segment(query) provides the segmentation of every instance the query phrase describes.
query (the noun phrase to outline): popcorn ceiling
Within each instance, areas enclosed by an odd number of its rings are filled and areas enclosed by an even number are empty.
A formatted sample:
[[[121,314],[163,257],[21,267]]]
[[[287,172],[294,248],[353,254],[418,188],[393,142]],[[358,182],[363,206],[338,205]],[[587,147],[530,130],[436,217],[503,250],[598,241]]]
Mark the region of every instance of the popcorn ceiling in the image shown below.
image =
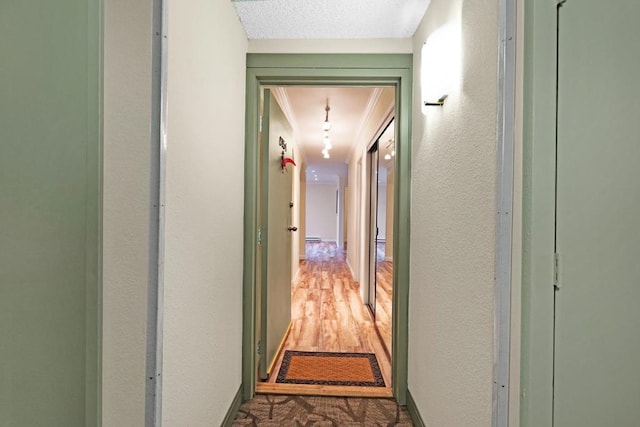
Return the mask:
[[[232,1],[249,39],[284,39],[361,38],[408,38],[412,37],[428,6],[430,0],[259,0]]]

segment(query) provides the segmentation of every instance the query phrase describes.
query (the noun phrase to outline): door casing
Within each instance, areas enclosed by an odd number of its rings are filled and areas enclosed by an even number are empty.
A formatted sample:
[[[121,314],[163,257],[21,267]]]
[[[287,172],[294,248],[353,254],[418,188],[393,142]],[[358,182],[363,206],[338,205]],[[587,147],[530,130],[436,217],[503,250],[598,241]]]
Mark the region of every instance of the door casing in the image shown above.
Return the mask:
[[[393,393],[399,404],[406,405],[407,387],[409,264],[411,135],[413,58],[412,54],[247,54],[245,130],[245,192],[244,197],[245,215],[244,219],[243,312],[242,386],[244,399],[249,399],[255,394],[256,378],[254,368],[256,364],[256,352],[254,340],[256,333],[256,283],[256,275],[258,215],[258,141],[260,88],[264,85],[282,86],[299,85],[356,86],[395,86],[396,106],[396,172],[394,208],[394,239],[393,257],[397,264],[393,272],[393,294],[392,361]]]

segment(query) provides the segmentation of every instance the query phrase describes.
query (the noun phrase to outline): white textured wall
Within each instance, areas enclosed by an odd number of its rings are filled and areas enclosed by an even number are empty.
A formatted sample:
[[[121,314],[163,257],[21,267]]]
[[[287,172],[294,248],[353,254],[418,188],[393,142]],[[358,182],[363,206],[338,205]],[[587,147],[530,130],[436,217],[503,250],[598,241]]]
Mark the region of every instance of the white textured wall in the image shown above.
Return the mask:
[[[414,79],[412,177],[412,207],[409,327],[409,389],[427,426],[436,426],[474,427],[491,425],[492,405],[493,322],[496,146],[497,54],[497,20],[498,2],[494,0],[433,0],[414,38]],[[462,66],[460,80],[442,107],[431,107],[424,116],[420,107],[421,84],[420,79],[422,45],[429,34],[445,23],[461,24]]]
[[[168,38],[168,130],[166,177],[166,207],[163,381],[162,421],[165,426],[211,426],[220,424],[241,384],[242,289],[245,67],[246,39],[231,3],[226,0],[182,0],[169,3]]]
[[[149,1],[105,0],[104,5],[104,180],[103,207],[103,319],[102,418],[104,427],[144,426],[145,406],[145,386],[147,295],[149,266],[150,162],[151,79],[152,5]]]
[[[412,40],[409,38],[395,38],[391,39],[280,39],[276,40],[258,39],[249,41],[248,50],[251,53],[412,53]]]
[[[393,111],[395,103],[395,89],[386,86],[381,92],[377,102],[367,118],[357,139],[354,143],[348,166],[348,182],[352,189],[349,193],[349,216],[347,220],[347,262],[353,271],[356,280],[361,281],[365,276],[366,263],[364,261],[368,255],[366,238],[367,234],[368,201],[366,192],[367,168],[367,147],[374,142],[377,137],[384,129],[393,116]],[[360,286],[362,299],[365,300],[365,286]],[[360,174],[358,174],[358,162],[361,162]]]
[[[338,184],[317,184],[309,182],[306,187],[306,237],[319,237],[323,240],[330,241],[336,241],[337,237],[337,221],[338,219],[336,211],[336,192],[338,188]]]

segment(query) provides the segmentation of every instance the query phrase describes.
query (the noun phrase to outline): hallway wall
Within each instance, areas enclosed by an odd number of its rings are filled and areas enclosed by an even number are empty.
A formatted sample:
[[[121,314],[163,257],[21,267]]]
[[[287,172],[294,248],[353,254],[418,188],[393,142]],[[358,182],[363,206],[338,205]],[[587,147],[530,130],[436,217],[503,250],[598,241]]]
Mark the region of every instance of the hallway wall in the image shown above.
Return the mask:
[[[491,425],[492,401],[495,215],[497,60],[498,47],[497,30],[498,2],[494,0],[432,0],[424,19],[414,37],[414,89],[412,179],[411,276],[409,318],[409,388],[426,425],[470,427]],[[442,107],[429,107],[423,115],[421,105],[421,49],[428,35],[447,22],[460,27],[462,60],[459,80]]]
[[[149,222],[151,203],[151,88],[152,3],[138,0],[104,0],[104,161],[103,220],[103,313],[102,422],[104,427],[145,425],[145,385],[147,301],[151,228]]]
[[[222,0],[182,0],[169,3],[167,164],[166,169],[166,219],[164,304],[163,393],[162,421],[165,426],[213,426],[221,423],[241,383],[242,286],[243,238],[245,60],[248,42],[230,1]]]
[[[336,241],[337,237],[337,222],[338,220],[336,210],[336,192],[338,188],[337,184],[318,183],[308,182],[306,188],[306,233],[305,237],[318,237],[324,241]]]
[[[352,270],[356,281],[366,280],[365,270],[366,264],[362,258],[367,256],[367,245],[366,241],[367,231],[368,203],[366,181],[368,180],[367,173],[367,148],[384,129],[391,118],[395,103],[395,90],[390,87],[382,88],[376,104],[363,126],[357,141],[355,141],[348,166],[348,181],[350,185],[349,200],[350,212],[349,210],[347,241],[347,262]],[[365,292],[366,286],[360,286],[362,299],[366,300]],[[358,172],[358,162],[361,166]],[[361,205],[361,209],[356,208]]]

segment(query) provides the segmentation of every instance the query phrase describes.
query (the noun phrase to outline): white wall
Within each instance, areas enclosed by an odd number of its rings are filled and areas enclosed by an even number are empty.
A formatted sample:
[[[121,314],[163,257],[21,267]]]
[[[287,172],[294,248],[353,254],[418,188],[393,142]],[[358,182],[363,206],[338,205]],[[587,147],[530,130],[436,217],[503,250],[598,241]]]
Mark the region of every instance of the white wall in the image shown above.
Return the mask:
[[[151,69],[152,3],[147,1],[105,0],[104,5],[104,170],[103,217],[103,261],[102,426],[107,427],[144,425],[145,407],[147,292],[148,287],[150,234],[149,218],[151,206],[150,180],[151,116]]]
[[[366,246],[368,205],[366,181],[368,180],[367,169],[367,148],[384,129],[392,117],[395,103],[395,91],[392,87],[383,88],[375,106],[366,120],[358,139],[354,143],[354,147],[348,165],[348,181],[351,188],[349,192],[349,216],[347,220],[348,231],[347,236],[347,261],[357,281],[365,280],[366,263],[363,262],[363,257],[367,256]],[[365,300],[365,287],[361,285],[360,289],[363,300]]]
[[[414,38],[414,81],[412,171],[412,208],[409,328],[409,389],[426,424],[432,426],[478,427],[490,425],[492,413],[492,390],[495,218],[497,60],[497,0],[433,0]],[[442,107],[430,107],[425,116],[421,111],[421,51],[423,43],[429,34],[446,22],[461,26],[462,65],[460,79]]]
[[[226,0],[182,0],[169,3],[168,38],[168,102],[166,188],[164,327],[162,422],[167,426],[211,426],[220,424],[241,384],[241,372],[243,221],[245,62],[247,40],[231,3]]]
[[[248,47],[249,53],[412,53],[412,39],[405,39],[291,39],[269,40],[250,40]]]
[[[336,241],[337,235],[337,224],[338,218],[336,212],[336,192],[338,188],[337,184],[319,184],[308,182],[306,186],[306,237],[319,237],[323,240],[328,241]]]

